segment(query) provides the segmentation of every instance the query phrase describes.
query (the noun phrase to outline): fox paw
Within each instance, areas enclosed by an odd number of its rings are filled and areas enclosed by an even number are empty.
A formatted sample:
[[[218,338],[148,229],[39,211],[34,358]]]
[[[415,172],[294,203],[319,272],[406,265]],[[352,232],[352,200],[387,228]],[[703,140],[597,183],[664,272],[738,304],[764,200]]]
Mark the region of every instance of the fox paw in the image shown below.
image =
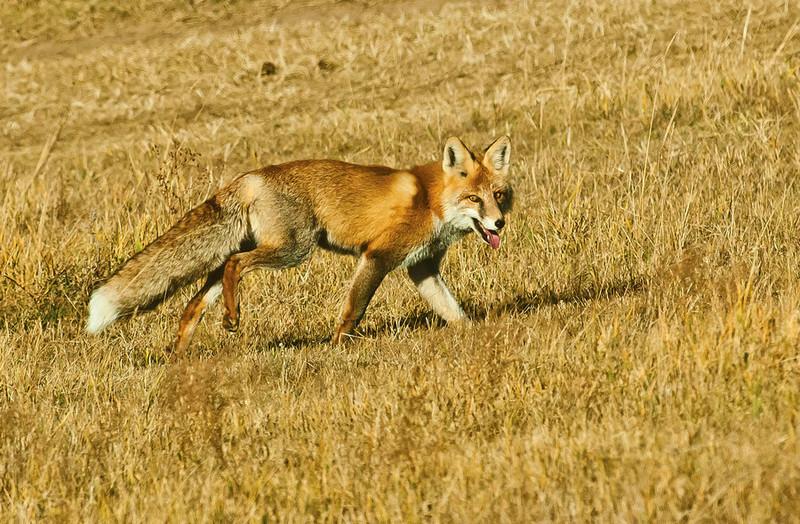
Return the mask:
[[[229,316],[225,315],[223,319],[223,327],[228,331],[232,333],[238,331],[239,327],[239,317],[234,317]]]

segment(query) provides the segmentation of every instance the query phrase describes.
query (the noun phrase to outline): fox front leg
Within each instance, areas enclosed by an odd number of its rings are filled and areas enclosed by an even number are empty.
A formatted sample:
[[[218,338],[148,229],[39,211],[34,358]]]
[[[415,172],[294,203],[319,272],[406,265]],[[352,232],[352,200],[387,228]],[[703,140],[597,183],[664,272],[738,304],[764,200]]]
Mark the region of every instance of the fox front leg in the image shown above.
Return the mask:
[[[437,314],[449,323],[466,320],[467,316],[452,294],[441,276],[439,269],[442,256],[440,255],[433,258],[420,261],[408,268],[408,273],[420,294]]]
[[[354,278],[346,299],[342,307],[338,324],[331,341],[334,345],[340,343],[343,337],[351,333],[363,316],[372,297],[386,275],[391,270],[392,266],[377,258],[372,258],[367,255],[362,255],[355,273]]]

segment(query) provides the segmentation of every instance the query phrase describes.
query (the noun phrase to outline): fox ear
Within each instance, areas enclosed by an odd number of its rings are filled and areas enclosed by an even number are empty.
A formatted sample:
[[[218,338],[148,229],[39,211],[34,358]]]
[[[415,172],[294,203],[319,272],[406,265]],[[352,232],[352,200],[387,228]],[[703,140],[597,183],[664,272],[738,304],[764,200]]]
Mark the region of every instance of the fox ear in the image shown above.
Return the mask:
[[[459,138],[455,137],[449,137],[446,142],[443,153],[442,167],[445,173],[461,176],[467,176],[467,160],[474,157]]]
[[[502,136],[494,141],[486,150],[483,161],[484,165],[493,169],[495,173],[502,176],[506,176],[509,169],[511,149],[511,144],[509,136]]]

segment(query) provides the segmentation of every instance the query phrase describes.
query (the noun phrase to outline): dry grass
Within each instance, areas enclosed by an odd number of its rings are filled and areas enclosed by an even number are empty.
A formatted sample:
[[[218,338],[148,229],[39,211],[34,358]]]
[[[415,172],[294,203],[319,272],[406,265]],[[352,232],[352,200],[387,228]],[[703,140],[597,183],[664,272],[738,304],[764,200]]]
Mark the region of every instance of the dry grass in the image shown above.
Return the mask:
[[[278,521],[797,521],[800,510],[800,313],[800,183],[800,10],[794,2],[639,1],[426,3],[230,2],[94,2],[14,1],[0,5],[0,83],[0,458],[0,520]],[[401,166],[433,159],[449,133],[481,146],[502,132],[513,138],[517,204],[499,255],[470,237],[450,252],[444,272],[476,321],[464,327],[444,327],[433,318],[402,274],[392,275],[378,293],[362,328],[365,337],[339,349],[326,345],[354,261],[323,253],[295,271],[257,273],[244,281],[241,334],[225,334],[218,308],[206,316],[187,359],[162,359],[190,290],[94,339],[80,333],[91,286],[234,174],[260,165],[298,158],[325,157]],[[265,60],[276,65],[276,75],[259,75]]]

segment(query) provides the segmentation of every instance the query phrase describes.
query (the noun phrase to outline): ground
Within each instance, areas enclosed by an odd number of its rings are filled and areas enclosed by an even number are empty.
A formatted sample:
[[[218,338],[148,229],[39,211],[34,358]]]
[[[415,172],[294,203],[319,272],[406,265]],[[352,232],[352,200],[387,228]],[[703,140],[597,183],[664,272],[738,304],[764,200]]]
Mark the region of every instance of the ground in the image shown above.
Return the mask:
[[[0,5],[0,444],[0,520],[251,521],[796,521],[800,512],[800,284],[800,72],[800,7],[789,1],[452,2],[210,1],[11,0]],[[251,273],[243,281],[241,333],[224,332],[219,307],[208,313],[187,356],[164,356],[193,287],[93,338],[82,333],[90,290],[188,210],[240,172],[273,162],[324,157],[401,167],[436,160],[447,135],[457,135],[479,149],[501,134],[510,134],[516,203],[497,253],[471,236],[449,251],[444,275],[474,321],[447,327],[433,316],[400,271],[381,286],[356,339],[338,348],[327,344],[355,260],[323,252],[296,270]]]

